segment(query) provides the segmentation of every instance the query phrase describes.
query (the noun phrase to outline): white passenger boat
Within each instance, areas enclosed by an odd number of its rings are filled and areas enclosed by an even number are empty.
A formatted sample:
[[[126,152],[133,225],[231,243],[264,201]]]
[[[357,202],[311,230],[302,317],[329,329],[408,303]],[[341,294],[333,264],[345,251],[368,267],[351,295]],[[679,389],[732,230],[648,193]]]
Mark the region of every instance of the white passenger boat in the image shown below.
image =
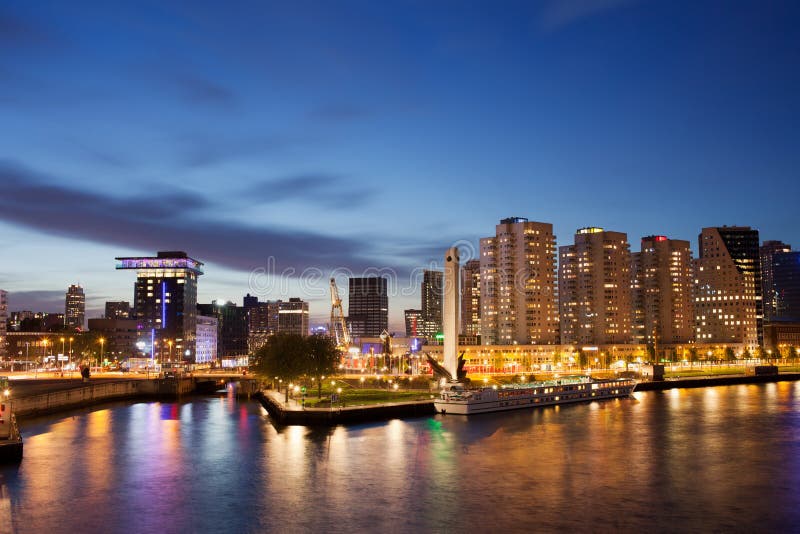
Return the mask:
[[[469,389],[459,382],[448,383],[443,386],[439,396],[434,403],[437,412],[449,414],[461,414],[465,415],[563,404],[626,397],[632,393],[636,383],[629,379],[593,379],[587,376],[574,376],[546,381]]]

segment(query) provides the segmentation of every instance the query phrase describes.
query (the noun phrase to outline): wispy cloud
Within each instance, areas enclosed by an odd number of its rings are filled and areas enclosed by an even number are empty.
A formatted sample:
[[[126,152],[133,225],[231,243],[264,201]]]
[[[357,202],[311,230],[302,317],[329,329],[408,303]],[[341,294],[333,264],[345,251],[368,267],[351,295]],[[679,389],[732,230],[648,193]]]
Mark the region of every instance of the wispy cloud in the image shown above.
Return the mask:
[[[8,297],[8,304],[9,311],[15,311],[28,310],[37,312],[39,311],[51,313],[63,313],[65,305],[65,296],[66,288],[63,290],[10,291]]]
[[[178,162],[181,166],[192,169],[216,165],[232,160],[251,156],[262,155],[286,149],[301,144],[304,140],[296,136],[285,134],[266,134],[251,136],[243,136],[237,135],[221,136],[193,133],[182,136],[177,140]]]
[[[369,115],[368,110],[354,105],[342,103],[329,103],[317,107],[309,112],[309,118],[323,122],[341,122],[350,121],[363,118]]]
[[[189,101],[202,104],[221,105],[229,106],[235,104],[237,99],[235,94],[232,90],[220,83],[213,80],[190,74],[185,74],[175,73],[167,78],[172,85],[179,90],[180,94]]]
[[[127,249],[146,250],[186,250],[199,259],[234,269],[246,271],[265,266],[268,257],[274,258],[277,270],[294,269],[297,273],[308,267],[324,269],[344,266],[356,270],[381,265],[371,257],[368,240],[360,241],[282,227],[255,227],[214,218],[214,209],[202,209],[211,205],[209,200],[197,194],[182,191],[160,192],[134,197],[113,197],[65,186],[50,177],[40,175],[8,162],[0,163],[0,182],[5,183],[6,191],[0,198],[0,220],[47,233],[118,246],[122,255]]]
[[[639,0],[551,0],[546,4],[541,13],[540,25],[546,31],[555,31],[583,19],[629,5]]]
[[[311,174],[302,174],[261,181],[251,185],[242,191],[244,198],[253,201],[266,204],[288,201],[300,201],[306,203],[313,203],[333,209],[344,209],[355,197],[362,201],[372,198],[374,190],[364,186],[354,187],[348,184],[344,177],[335,174],[317,173]]]

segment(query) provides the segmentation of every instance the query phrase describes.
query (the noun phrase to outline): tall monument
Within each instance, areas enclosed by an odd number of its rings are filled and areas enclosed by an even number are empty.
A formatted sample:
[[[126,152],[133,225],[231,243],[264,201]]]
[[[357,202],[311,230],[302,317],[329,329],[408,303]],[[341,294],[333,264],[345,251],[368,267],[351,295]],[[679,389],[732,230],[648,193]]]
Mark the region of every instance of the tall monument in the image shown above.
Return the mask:
[[[460,279],[459,256],[457,247],[451,247],[446,251],[444,265],[443,311],[444,359],[443,365],[455,380],[458,375],[458,333],[460,306]]]

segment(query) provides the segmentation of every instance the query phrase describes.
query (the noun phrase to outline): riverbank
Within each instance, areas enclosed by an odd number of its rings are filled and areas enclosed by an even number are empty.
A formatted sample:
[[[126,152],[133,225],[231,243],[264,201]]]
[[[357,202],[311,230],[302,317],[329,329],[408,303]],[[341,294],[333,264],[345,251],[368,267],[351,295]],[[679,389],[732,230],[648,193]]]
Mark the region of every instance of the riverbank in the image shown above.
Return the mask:
[[[800,373],[781,373],[783,374],[765,375],[714,376],[674,379],[652,382],[641,382],[636,385],[635,391],[659,391],[678,388],[692,388],[747,384],[756,384],[800,380]]]
[[[189,395],[198,394],[212,394],[219,389],[225,387],[225,380],[199,377],[187,377],[174,379],[108,379],[85,382],[70,380],[37,381],[29,388],[15,387],[12,403],[14,413],[21,418],[48,414],[123,400],[147,400],[160,399],[173,401]],[[249,379],[238,379],[236,383],[235,395],[249,397],[258,390],[256,381]]]
[[[292,403],[286,404],[283,400],[283,394],[273,390],[263,390],[254,396],[265,408],[273,420],[281,425],[326,426],[381,421],[398,418],[407,418],[429,416],[435,413],[433,400],[401,402],[348,407],[334,406],[330,408],[305,408]]]

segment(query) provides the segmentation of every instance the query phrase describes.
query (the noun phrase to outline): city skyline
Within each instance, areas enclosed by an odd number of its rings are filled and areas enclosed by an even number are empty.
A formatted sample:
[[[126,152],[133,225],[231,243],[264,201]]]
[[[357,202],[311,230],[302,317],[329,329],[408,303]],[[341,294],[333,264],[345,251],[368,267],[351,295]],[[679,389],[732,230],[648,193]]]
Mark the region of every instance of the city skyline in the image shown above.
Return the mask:
[[[435,6],[317,4],[311,17],[289,6],[262,5],[226,11],[212,4],[141,4],[109,8],[101,3],[78,3],[94,12],[87,19],[75,5],[10,3],[0,8],[0,80],[0,104],[7,127],[0,152],[0,233],[4,249],[0,286],[9,292],[9,310],[63,311],[64,289],[75,283],[86,288],[86,317],[100,316],[105,301],[133,299],[129,279],[114,272],[114,257],[182,249],[206,263],[207,276],[198,287],[198,301],[240,299],[249,291],[265,301],[304,295],[295,277],[260,294],[249,287],[250,273],[274,258],[276,271],[345,268],[360,276],[366,268],[396,269],[401,278],[416,268],[441,267],[441,253],[458,241],[476,246],[503,217],[520,217],[552,223],[558,246],[569,245],[576,229],[592,225],[627,234],[631,244],[651,234],[689,241],[695,258],[702,227],[748,225],[760,231],[761,239],[800,243],[793,202],[800,190],[796,176],[799,73],[795,69],[797,5],[743,2],[720,9],[711,4],[609,1]],[[402,332],[403,310],[419,307],[419,291],[389,299],[390,328]],[[309,299],[313,325],[328,322],[329,300],[323,275],[320,296]]]

